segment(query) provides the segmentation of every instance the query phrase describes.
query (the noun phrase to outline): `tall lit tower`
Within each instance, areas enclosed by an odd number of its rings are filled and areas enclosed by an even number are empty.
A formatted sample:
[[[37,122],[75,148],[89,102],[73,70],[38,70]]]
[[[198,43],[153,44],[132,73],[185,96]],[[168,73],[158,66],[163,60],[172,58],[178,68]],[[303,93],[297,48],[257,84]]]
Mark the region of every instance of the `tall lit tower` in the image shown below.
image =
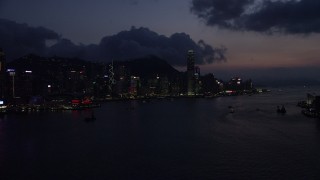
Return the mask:
[[[2,99],[4,98],[6,94],[5,95],[6,76],[6,67],[5,54],[1,48],[0,49],[0,98]]]
[[[108,85],[110,93],[112,94],[113,88],[114,84],[115,86],[114,72],[113,59],[111,64],[109,64],[109,85]]]
[[[189,50],[187,56],[187,87],[187,95],[190,96],[194,95],[195,93],[195,62],[195,52],[193,50]]]

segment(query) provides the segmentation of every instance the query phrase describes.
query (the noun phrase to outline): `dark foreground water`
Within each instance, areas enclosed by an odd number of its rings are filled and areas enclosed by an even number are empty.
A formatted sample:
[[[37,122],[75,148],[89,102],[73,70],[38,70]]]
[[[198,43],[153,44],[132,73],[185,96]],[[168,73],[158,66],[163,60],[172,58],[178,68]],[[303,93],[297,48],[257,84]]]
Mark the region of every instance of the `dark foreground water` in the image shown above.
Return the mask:
[[[320,179],[320,120],[304,117],[295,103],[306,98],[306,92],[312,92],[318,89],[295,88],[279,91],[275,89],[272,93],[250,96],[226,97],[211,99],[177,99],[173,101],[165,100],[156,100],[146,103],[136,101],[128,102],[112,102],[104,104],[101,108],[94,110],[97,118],[95,122],[85,122],[84,118],[90,116],[91,111],[81,111],[50,113],[35,113],[23,115],[16,115],[12,114],[0,117],[0,179],[140,179]],[[276,105],[286,105],[288,113],[284,115],[276,114]],[[235,106],[235,114],[229,113],[228,105]]]

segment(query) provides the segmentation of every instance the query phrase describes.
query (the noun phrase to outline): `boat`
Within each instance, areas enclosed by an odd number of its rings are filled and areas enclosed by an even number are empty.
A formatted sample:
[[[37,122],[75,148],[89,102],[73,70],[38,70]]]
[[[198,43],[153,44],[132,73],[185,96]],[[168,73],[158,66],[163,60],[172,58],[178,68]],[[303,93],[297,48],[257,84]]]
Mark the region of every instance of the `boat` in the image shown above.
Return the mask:
[[[229,113],[234,113],[235,111],[233,107],[234,106],[228,106],[229,110]]]
[[[286,112],[286,110],[284,106],[282,105],[281,109],[278,105],[277,108],[277,113],[281,114],[285,114]]]
[[[303,110],[302,109],[301,113],[308,117],[316,118],[319,117],[319,112],[315,111],[317,110],[313,108],[307,108]]]

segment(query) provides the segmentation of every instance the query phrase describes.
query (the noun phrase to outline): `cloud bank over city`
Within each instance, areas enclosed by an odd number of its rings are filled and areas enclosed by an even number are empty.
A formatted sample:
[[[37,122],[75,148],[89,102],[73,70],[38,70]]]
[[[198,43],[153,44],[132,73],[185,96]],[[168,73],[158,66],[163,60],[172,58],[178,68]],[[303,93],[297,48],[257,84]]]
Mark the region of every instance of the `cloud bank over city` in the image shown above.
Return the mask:
[[[320,3],[316,0],[173,0],[96,0],[88,1],[70,0],[66,1],[60,0],[53,1],[47,0],[30,1],[14,0],[0,0],[0,19],[17,22],[15,26],[25,22],[24,29],[19,31],[12,30],[22,28],[18,27],[5,30],[2,21],[1,28],[1,47],[6,50],[7,59],[14,59],[22,56],[27,53],[33,53],[45,56],[80,57],[84,59],[104,61],[119,60],[138,57],[153,54],[168,61],[172,65],[185,71],[186,61],[186,50],[194,48],[197,52],[197,63],[201,69],[201,73],[215,73],[224,74],[228,71],[233,74],[237,70],[247,72],[251,69],[277,68],[282,67],[287,68],[320,67],[320,49],[319,45],[320,37]],[[26,33],[35,34],[40,33],[34,42],[29,42]],[[16,40],[7,40],[14,34]],[[214,63],[217,62],[225,62],[227,56],[227,63]],[[45,28],[35,28],[40,26]]]
[[[1,41],[9,59],[18,58],[29,53],[32,53],[47,56],[75,57],[93,60],[105,61],[118,60],[124,60],[145,57],[145,56],[154,55],[166,60],[173,65],[181,66],[185,65],[186,57],[186,52],[191,49],[195,50],[197,57],[197,64],[209,64],[218,61],[225,61],[226,59],[225,55],[226,51],[225,47],[214,48],[202,40],[195,42],[187,33],[175,33],[168,37],[159,34],[143,27],[139,28],[133,27],[129,30],[122,31],[114,35],[103,37],[99,44],[84,45],[82,44],[77,45],[70,40],[65,38],[53,31],[43,27],[32,27],[26,24],[20,24],[13,21],[2,19],[0,19],[0,41]],[[54,44],[48,47],[48,41]]]
[[[137,58],[149,55],[155,55],[161,58],[168,60],[168,62],[174,65],[186,65],[186,55],[187,51],[191,49],[195,50],[196,54],[198,55],[197,60],[197,64],[212,63],[216,61],[221,61],[225,60],[225,48],[214,48],[206,43],[202,40],[196,43],[192,40],[190,36],[184,33],[176,33],[168,37],[160,35],[146,28],[137,28],[133,27],[128,31],[122,31],[115,35],[111,36],[107,36],[102,39],[99,45],[99,49],[101,50],[101,57],[109,59],[113,58],[118,59],[122,59]]]
[[[248,31],[261,32],[270,34],[275,33],[298,34],[320,33],[320,1],[312,0],[222,0],[193,0],[192,3],[191,12],[198,16],[201,19],[209,26],[216,26],[222,28],[240,31]]]
[[[6,20],[4,19],[0,19],[0,40],[2,48],[4,49],[9,59],[19,57],[29,53],[37,53],[42,55],[47,52],[46,45],[46,40],[55,40],[59,39],[59,35],[55,32],[51,30],[41,27],[31,27],[26,24],[19,24],[12,21]]]

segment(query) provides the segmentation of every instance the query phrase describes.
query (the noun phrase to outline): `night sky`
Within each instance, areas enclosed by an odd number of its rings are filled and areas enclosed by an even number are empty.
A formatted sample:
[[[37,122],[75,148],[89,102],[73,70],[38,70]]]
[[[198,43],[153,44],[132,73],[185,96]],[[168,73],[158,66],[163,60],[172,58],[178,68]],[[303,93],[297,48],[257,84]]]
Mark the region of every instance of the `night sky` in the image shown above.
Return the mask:
[[[154,54],[166,59],[173,65],[181,70],[185,70],[185,49],[196,49],[198,56],[197,62],[200,66],[203,73],[211,72],[222,77],[237,75],[261,77],[299,77],[316,78],[320,61],[320,35],[320,1],[316,0],[90,0],[33,0],[29,1],[21,0],[0,0],[0,35],[1,45],[6,51],[9,58],[29,52],[45,55],[78,56],[94,60],[125,59]]]

